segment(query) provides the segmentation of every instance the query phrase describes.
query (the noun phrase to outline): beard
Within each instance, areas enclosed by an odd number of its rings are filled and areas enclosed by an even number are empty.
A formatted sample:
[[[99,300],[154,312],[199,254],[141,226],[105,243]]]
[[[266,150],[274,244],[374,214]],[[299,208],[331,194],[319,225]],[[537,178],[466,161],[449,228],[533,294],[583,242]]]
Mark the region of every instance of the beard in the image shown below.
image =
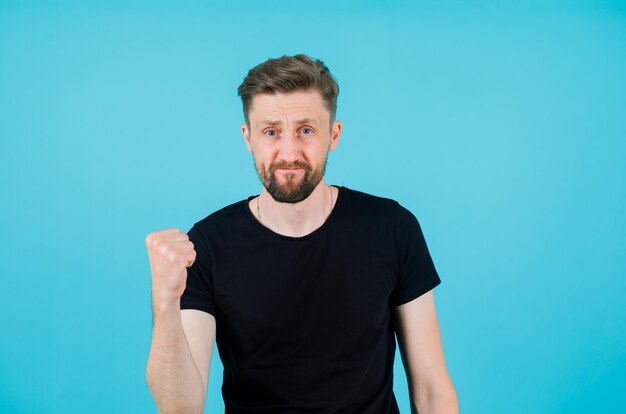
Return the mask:
[[[324,176],[325,172],[327,157],[321,166],[315,170],[306,161],[284,162],[277,162],[270,165],[269,171],[262,166],[257,167],[257,172],[262,183],[265,188],[275,201],[285,203],[297,203],[303,201],[312,193]],[[295,167],[304,169],[304,175],[300,181],[295,178],[295,174],[285,174],[286,183],[280,183],[276,175],[276,170]]]

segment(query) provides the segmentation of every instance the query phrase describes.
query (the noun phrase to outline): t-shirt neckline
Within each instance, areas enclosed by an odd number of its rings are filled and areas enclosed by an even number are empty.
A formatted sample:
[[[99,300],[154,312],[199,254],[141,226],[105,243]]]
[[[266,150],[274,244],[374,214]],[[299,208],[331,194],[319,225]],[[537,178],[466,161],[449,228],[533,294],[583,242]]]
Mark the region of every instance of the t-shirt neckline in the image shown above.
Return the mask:
[[[341,206],[345,191],[345,187],[341,186],[330,185],[338,189],[337,199],[330,214],[322,224],[322,225],[306,235],[298,237],[288,236],[275,232],[264,225],[255,217],[250,209],[249,204],[250,200],[260,195],[252,195],[243,200],[242,203],[247,217],[253,222],[256,227],[260,228],[263,232],[275,237],[286,240],[297,241],[305,240],[315,236],[325,230],[330,225],[337,213],[337,211]]]

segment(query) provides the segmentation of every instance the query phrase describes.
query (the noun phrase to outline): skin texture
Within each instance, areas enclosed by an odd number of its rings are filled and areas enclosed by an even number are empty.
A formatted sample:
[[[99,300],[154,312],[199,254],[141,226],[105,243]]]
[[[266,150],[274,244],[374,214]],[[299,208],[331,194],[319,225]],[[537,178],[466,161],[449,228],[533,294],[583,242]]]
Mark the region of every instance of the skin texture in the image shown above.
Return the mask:
[[[261,94],[253,98],[249,116],[250,125],[242,124],[241,129],[248,150],[253,155],[255,168],[263,184],[261,195],[249,202],[250,209],[262,224],[277,233],[294,237],[307,235],[322,225],[332,210],[337,197],[337,189],[325,184],[323,176],[328,153],[336,148],[342,131],[341,121],[330,122],[330,116],[318,91],[299,91],[287,94]],[[203,413],[217,323],[212,315],[198,310],[180,310],[180,298],[186,285],[187,269],[195,261],[195,249],[186,234],[177,229],[169,229],[149,234],[145,239],[151,266],[154,322],[152,342],[146,373],[149,387],[160,413]],[[446,368],[432,290],[410,302],[393,309],[394,322],[411,395],[412,413],[458,413],[457,396]],[[266,187],[273,187],[272,192],[279,193],[291,202],[277,202]],[[303,190],[303,183],[308,173],[311,188]],[[300,201],[302,191],[311,193]]]
[[[411,412],[423,414],[436,413],[455,414],[459,412],[457,395],[447,370],[444,357],[438,321],[434,301],[434,291],[432,290],[405,304],[395,307],[393,311],[396,332],[400,352],[407,377],[412,405]]]
[[[152,297],[154,321],[151,347],[146,372],[146,380],[160,413],[202,413],[206,397],[209,368],[215,334],[215,320],[213,316],[204,312],[188,310],[181,311],[179,302],[186,285],[187,269],[195,261],[196,253],[192,243],[186,234],[177,229],[168,229],[148,234],[145,240],[149,258],[152,278]]]

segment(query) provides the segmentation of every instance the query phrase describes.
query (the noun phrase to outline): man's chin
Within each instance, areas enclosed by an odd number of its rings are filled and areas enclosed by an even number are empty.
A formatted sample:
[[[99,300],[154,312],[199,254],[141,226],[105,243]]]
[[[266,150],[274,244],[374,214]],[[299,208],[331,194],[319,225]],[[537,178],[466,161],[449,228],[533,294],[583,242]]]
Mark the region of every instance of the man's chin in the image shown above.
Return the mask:
[[[294,184],[295,185],[271,185],[265,188],[275,201],[282,203],[288,203],[292,204],[297,203],[303,201],[310,196],[312,192],[305,188],[307,186]]]
[[[305,174],[304,177],[297,173],[287,175],[274,173],[269,180],[265,181],[262,180],[267,191],[276,202],[293,204],[298,203],[307,199],[321,180],[312,179]]]
[[[285,194],[295,194],[300,192],[305,185],[304,178],[299,177],[295,177],[289,180],[283,179],[275,179],[272,186],[278,191]]]
[[[288,203],[292,204],[300,202],[305,200],[311,194],[304,194],[299,191],[286,191],[282,190],[280,191],[274,191],[270,194],[275,201],[282,203]]]

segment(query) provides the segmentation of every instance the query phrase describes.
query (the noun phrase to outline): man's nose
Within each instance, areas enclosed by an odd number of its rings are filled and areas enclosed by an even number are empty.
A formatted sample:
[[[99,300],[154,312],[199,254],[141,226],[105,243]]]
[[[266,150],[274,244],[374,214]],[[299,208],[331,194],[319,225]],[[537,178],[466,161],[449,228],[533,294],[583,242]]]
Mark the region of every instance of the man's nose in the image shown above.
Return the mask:
[[[299,138],[297,131],[285,131],[282,137],[281,148],[281,154],[283,159],[290,162],[301,159],[302,146],[302,142]]]

